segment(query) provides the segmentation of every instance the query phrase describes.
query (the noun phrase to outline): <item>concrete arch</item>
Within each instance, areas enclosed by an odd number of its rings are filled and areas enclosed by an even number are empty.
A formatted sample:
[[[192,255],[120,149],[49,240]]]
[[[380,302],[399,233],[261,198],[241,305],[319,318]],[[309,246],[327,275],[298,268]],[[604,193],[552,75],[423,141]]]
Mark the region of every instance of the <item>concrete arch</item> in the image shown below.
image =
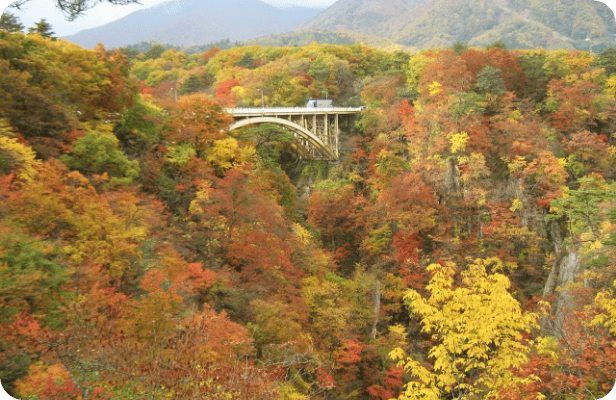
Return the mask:
[[[317,151],[319,151],[323,157],[329,158],[331,160],[339,159],[333,150],[314,134],[305,128],[291,121],[279,118],[262,116],[264,117],[252,117],[239,120],[232,124],[229,128],[229,131],[243,127],[252,126],[268,123],[277,124],[294,133],[299,137],[311,143]],[[311,150],[300,144],[305,149],[304,154],[309,154]]]

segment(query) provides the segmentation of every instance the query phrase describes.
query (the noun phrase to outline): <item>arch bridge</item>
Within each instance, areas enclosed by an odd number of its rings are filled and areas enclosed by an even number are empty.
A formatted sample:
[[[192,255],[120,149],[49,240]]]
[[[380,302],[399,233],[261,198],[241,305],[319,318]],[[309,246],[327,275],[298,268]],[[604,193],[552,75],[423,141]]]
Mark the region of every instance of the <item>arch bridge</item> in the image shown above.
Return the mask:
[[[296,140],[296,148],[302,157],[309,159],[335,161],[339,156],[339,142],[340,128],[342,124],[348,124],[354,114],[358,114],[365,107],[339,107],[317,108],[295,108],[228,108],[223,110],[233,117],[235,121],[228,129],[232,130],[244,127],[251,127],[267,123],[277,124],[283,128],[292,132]]]

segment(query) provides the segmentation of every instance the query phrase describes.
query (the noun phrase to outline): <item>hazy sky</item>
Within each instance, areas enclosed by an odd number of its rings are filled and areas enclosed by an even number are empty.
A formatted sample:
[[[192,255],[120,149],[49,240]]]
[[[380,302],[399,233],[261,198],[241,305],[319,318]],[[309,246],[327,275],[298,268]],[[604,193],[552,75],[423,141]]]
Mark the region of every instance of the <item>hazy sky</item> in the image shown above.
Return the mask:
[[[100,3],[83,15],[71,22],[66,21],[63,15],[54,5],[54,0],[31,0],[23,7],[22,11],[11,9],[5,10],[12,13],[18,17],[26,28],[31,27],[43,17],[52,25],[53,29],[57,36],[64,36],[72,34],[84,29],[90,28],[101,25],[122,17],[142,8],[148,8],[168,0],[140,0],[141,5],[136,4],[123,6]],[[336,2],[336,0],[260,0],[266,3],[276,6],[287,5],[299,5],[304,6],[308,5],[316,7],[326,7]],[[4,11],[11,2],[11,0],[0,0],[0,10]]]

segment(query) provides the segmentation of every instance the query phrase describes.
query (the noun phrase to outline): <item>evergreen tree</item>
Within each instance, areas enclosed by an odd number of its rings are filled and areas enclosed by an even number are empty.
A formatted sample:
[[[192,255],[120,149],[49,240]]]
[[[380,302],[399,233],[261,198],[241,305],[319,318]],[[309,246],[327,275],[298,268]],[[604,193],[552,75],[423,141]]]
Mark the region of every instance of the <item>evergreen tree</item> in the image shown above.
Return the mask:
[[[164,46],[160,44],[156,44],[151,47],[144,55],[144,60],[152,59],[156,59],[160,57],[165,50]]]
[[[245,52],[242,57],[240,61],[237,64],[237,66],[246,68],[250,68],[252,67],[255,60],[254,56],[249,52]]]
[[[0,18],[0,30],[4,30],[10,32],[23,32],[24,27],[19,18],[12,14],[5,11]]]
[[[455,43],[452,48],[457,53],[455,54],[460,54],[467,50],[469,48],[463,43],[458,41],[458,42]]]
[[[616,48],[610,47],[599,54],[595,61],[595,65],[600,68],[605,68],[607,76],[616,73]]]
[[[32,27],[28,29],[28,33],[32,34],[34,33],[38,33],[44,37],[51,38],[56,33],[52,30],[52,26],[47,22],[45,18],[42,18],[39,22],[35,24],[35,27]]]
[[[490,65],[488,65],[480,71],[477,77],[477,83],[474,88],[480,93],[486,95],[494,95],[498,96],[503,94],[506,90],[505,83],[501,76],[501,70],[493,67]]]
[[[118,50],[130,60],[136,59],[139,53],[138,51],[127,46],[126,47],[122,47],[118,49]]]
[[[199,77],[193,74],[191,74],[187,80],[183,83],[179,91],[180,95],[188,94],[197,92],[204,88],[205,86]]]
[[[502,40],[499,40],[486,47],[486,49],[499,48],[503,50],[507,50],[507,46],[506,45]]]

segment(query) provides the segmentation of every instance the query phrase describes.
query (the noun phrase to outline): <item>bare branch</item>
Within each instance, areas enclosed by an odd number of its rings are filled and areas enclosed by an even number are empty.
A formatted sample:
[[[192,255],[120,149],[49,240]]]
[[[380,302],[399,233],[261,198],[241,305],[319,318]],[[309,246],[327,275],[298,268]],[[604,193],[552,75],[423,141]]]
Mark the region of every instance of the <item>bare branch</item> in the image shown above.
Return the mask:
[[[54,2],[56,7],[62,12],[68,21],[72,21],[81,15],[86,11],[94,7],[99,3],[106,2],[115,5],[142,4],[137,0],[55,0]],[[10,8],[20,9],[31,0],[17,0],[9,5]]]

